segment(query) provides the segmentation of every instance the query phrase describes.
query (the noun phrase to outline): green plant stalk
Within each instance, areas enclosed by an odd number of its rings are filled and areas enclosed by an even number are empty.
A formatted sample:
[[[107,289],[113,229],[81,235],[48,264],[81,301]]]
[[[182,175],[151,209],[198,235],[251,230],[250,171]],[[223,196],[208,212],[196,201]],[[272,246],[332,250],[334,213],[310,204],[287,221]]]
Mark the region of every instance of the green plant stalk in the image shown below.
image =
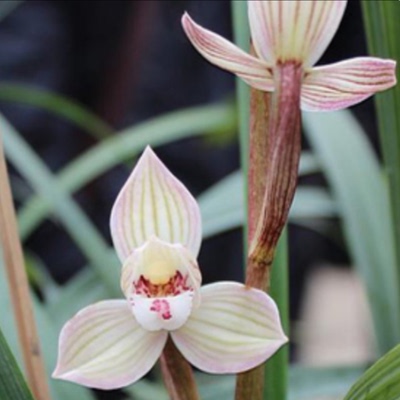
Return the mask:
[[[289,301],[288,278],[288,254],[287,233],[285,229],[280,238],[277,248],[273,265],[271,277],[271,284],[270,295],[275,301],[280,311],[280,315],[283,328],[286,335],[289,336]],[[264,399],[269,400],[273,399],[286,400],[288,393],[288,376],[289,354],[289,346],[285,345],[266,363],[264,393]]]
[[[236,98],[238,118],[239,135],[241,168],[244,175],[246,178],[248,175],[249,153],[249,135],[250,113],[250,89],[248,85],[240,79],[236,78]],[[238,1],[232,0],[231,4],[234,32],[234,39],[238,46],[245,50],[248,50],[250,46],[250,34],[248,25],[247,10],[247,5],[246,1]],[[248,228],[247,217],[246,213],[243,228],[243,234],[244,238],[243,242],[245,259],[246,262]],[[247,189],[248,185],[246,183],[243,194],[245,206],[247,210],[247,197],[248,199]]]
[[[400,86],[398,83],[395,87],[383,93],[377,94],[374,98],[378,117],[380,142],[384,160],[385,172],[389,182],[389,188],[396,254],[396,264],[400,275]],[[400,5],[399,1],[368,1],[363,0],[362,7],[364,20],[367,36],[367,40],[369,52],[375,56],[400,60],[400,44],[399,40],[400,34]],[[397,66],[397,80],[399,83],[400,77],[399,68]],[[399,337],[396,341],[400,341]]]
[[[0,396],[1,400],[34,400],[20,370],[19,369],[15,359],[12,354],[9,348],[1,330],[0,331]],[[38,396],[37,400],[42,400]]]

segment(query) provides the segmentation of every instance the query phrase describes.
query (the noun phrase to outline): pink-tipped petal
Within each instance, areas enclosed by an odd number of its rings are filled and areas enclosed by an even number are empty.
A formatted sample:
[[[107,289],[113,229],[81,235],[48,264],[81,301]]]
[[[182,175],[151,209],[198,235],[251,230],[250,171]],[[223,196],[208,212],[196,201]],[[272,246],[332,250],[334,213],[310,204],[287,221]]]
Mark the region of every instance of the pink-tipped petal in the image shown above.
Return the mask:
[[[153,366],[160,355],[166,343],[167,333],[162,331],[158,332],[149,332],[145,330],[135,321],[128,304],[125,300],[110,300],[100,302],[85,308],[79,312],[69,321],[65,325],[60,333],[58,361],[52,377],[74,382],[89,387],[101,389],[117,389],[133,383],[145,375]]]
[[[201,239],[201,218],[198,203],[185,187],[165,166],[154,153],[151,148],[147,147],[117,198],[112,209],[110,225],[113,242],[119,257],[123,263],[134,249],[148,241],[150,237],[155,236],[166,242],[173,243],[179,243],[186,247],[196,258],[200,247]]]
[[[233,282],[219,282],[201,288],[202,301],[200,307],[193,311],[186,324],[176,331],[171,332],[172,339],[185,358],[197,368],[210,373],[236,373],[248,370],[262,363],[278,350],[287,340],[282,329],[277,308],[273,300],[265,293],[259,290],[249,288],[241,284]]]
[[[265,60],[271,63],[276,63],[280,61],[296,61],[301,62],[307,67],[312,65],[320,58],[332,39],[341,21],[347,2],[343,0],[309,0],[305,1],[283,0],[266,1],[262,0],[250,0],[248,4],[249,19],[252,38],[257,54]]]
[[[248,54],[224,38],[202,27],[193,21],[186,12],[182,18],[182,26],[188,38],[199,53],[211,63],[223,69],[231,72],[237,75],[250,85],[257,89],[265,91],[273,91],[274,87],[271,69],[271,65],[259,59]]]
[[[301,108],[306,111],[333,111],[349,107],[362,101],[379,91],[385,90],[395,85],[396,81],[395,71],[396,63],[391,60],[368,57],[360,57],[351,59],[325,66],[313,68],[307,73],[303,82],[301,97]]]

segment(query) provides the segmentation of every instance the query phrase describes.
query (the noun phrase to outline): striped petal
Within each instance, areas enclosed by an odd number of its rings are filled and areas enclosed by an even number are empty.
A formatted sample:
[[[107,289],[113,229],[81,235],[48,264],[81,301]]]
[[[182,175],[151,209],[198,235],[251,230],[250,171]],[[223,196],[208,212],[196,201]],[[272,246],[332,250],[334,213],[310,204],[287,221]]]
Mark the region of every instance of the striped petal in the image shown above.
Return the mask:
[[[193,253],[193,257],[197,257],[201,241],[201,220],[199,208],[195,200],[181,182],[177,180],[158,158],[149,146],[147,147],[137,164],[131,175],[119,194],[112,210],[110,223],[113,242],[118,255],[123,263],[133,250],[146,242],[152,236],[156,236],[162,240],[171,243],[180,243]]]
[[[282,329],[277,308],[272,299],[265,293],[259,290],[249,288],[241,284],[233,282],[221,282],[201,287],[201,304],[199,308],[193,311],[187,323],[179,330],[171,332],[172,339],[185,358],[197,368],[210,373],[236,373],[248,370],[262,363],[276,352],[287,340]]]
[[[167,333],[162,331],[158,332],[149,332],[143,329],[134,319],[129,306],[125,300],[111,300],[100,302],[85,308],[75,315],[63,328],[60,335],[58,362],[52,377],[74,382],[89,387],[101,389],[117,389],[133,383],[145,375],[153,366],[160,355],[166,343]]]
[[[182,25],[188,38],[199,53],[211,63],[223,69],[231,72],[237,75],[250,85],[257,89],[265,91],[274,91],[271,65],[259,59],[248,54],[224,38],[202,27],[193,21],[186,12],[182,18]]]
[[[269,1],[261,0],[248,1],[248,8],[251,34],[254,46],[258,55],[265,60],[272,63],[287,61],[299,61],[307,67],[312,65],[320,58],[332,39],[341,21],[347,2],[343,0],[322,1],[312,0],[308,1],[278,0]]]
[[[306,111],[333,111],[349,107],[362,101],[371,96],[376,92],[388,89],[396,84],[395,68],[396,64],[395,61],[369,57],[360,57],[321,67],[316,67],[310,70],[306,75],[302,85],[301,108]]]

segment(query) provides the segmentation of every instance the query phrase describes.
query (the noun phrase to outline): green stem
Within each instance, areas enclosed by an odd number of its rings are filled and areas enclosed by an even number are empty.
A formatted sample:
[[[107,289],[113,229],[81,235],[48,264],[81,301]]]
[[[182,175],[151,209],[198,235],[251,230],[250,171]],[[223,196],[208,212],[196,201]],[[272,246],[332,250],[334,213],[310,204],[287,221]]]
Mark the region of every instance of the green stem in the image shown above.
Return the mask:
[[[271,287],[270,294],[277,304],[280,311],[281,320],[283,328],[287,336],[289,336],[289,304],[288,281],[288,257],[287,234],[285,229],[280,238],[276,252],[271,277]],[[289,348],[286,344],[266,363],[265,377],[264,400],[283,400],[287,399],[288,375],[289,353]]]
[[[241,80],[237,78],[236,81],[236,95],[239,131],[240,151],[241,165],[244,176],[247,177],[248,173],[249,144],[250,102],[250,87]],[[247,16],[247,1],[238,1],[232,0],[231,7],[233,20],[234,34],[234,38],[239,47],[247,51],[250,46],[250,35]],[[244,238],[243,242],[245,256],[247,251],[247,233],[248,229],[247,216],[245,218],[243,232]],[[247,208],[247,185],[245,185],[244,199],[246,208]]]
[[[396,261],[398,276],[400,276],[400,111],[400,84],[383,93],[378,94],[374,97],[379,125],[379,135],[384,161],[384,173],[388,179],[392,218],[393,237],[395,241]],[[362,1],[362,7],[369,51],[371,55],[400,60],[400,43],[398,39],[400,34],[400,1]],[[387,343],[383,350],[387,350],[395,345],[400,339],[398,336],[392,343]],[[397,67],[397,80],[400,81],[400,71]]]

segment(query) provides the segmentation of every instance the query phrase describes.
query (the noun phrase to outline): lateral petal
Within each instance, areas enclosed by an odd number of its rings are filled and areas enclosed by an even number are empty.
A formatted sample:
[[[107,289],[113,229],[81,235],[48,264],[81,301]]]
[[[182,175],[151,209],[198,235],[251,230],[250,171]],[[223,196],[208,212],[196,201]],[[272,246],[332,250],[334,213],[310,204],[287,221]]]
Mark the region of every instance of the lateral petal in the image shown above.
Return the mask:
[[[359,57],[320,67],[316,67],[307,72],[303,81],[301,97],[301,108],[306,111],[333,111],[349,107],[362,101],[379,91],[385,90],[395,85],[396,81],[395,70],[396,62],[391,60],[369,57]]]
[[[286,61],[300,61],[307,67],[312,65],[320,58],[332,39],[341,21],[347,2],[343,0],[306,1],[296,1],[274,0],[270,1],[260,0],[250,0],[248,4],[248,9],[251,34],[256,51],[259,56],[270,63],[274,63]]]
[[[182,18],[182,26],[188,38],[199,53],[211,63],[223,69],[231,72],[237,75],[254,88],[265,91],[274,91],[271,65],[259,59],[248,54],[224,38],[202,27],[193,21],[186,12]]]
[[[187,322],[182,328],[171,332],[172,339],[185,358],[197,368],[210,373],[236,373],[248,370],[262,363],[276,352],[287,340],[282,329],[277,308],[273,300],[265,293],[259,290],[250,288],[236,282],[219,282],[201,288],[202,301],[200,307],[193,311]]]
[[[135,168],[117,197],[112,210],[110,223],[113,242],[118,255],[123,263],[133,250],[143,244],[152,236],[156,236],[165,242],[181,244],[191,251],[194,257],[197,257],[201,241],[201,218],[198,204],[186,188],[165,166],[154,153],[151,148],[147,147],[137,163]]]
[[[74,382],[89,387],[101,389],[116,389],[129,385],[144,376],[153,366],[160,355],[167,339],[167,333],[162,331],[156,332],[149,332],[143,329],[135,320],[132,314],[128,303],[124,300],[109,300],[96,303],[83,309],[65,324],[60,334],[58,361],[52,377]]]

